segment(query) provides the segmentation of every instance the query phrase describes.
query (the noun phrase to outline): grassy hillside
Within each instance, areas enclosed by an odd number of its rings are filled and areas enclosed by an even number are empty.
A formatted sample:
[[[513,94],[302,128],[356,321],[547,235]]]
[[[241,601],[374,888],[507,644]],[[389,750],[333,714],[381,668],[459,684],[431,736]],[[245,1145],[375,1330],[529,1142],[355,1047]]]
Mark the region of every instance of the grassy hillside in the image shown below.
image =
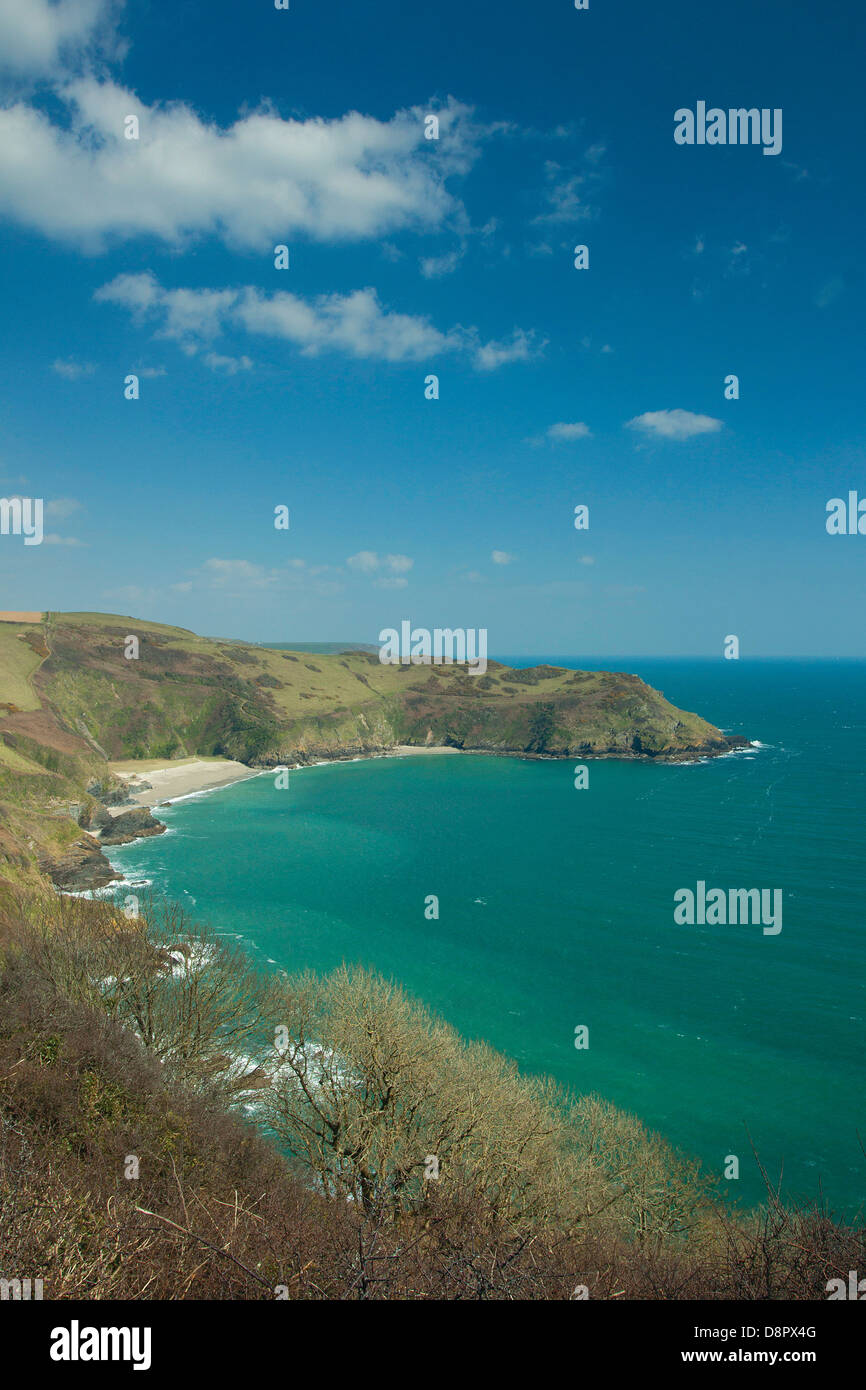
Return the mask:
[[[443,744],[496,751],[554,755],[679,756],[696,750],[721,751],[727,744],[721,732],[697,716],[680,711],[634,675],[574,671],[548,666],[518,671],[492,663],[484,676],[471,676],[460,666],[389,666],[372,653],[312,654],[205,639],[180,629],[107,615],[52,614],[45,625],[50,654],[31,679],[64,726],[111,759],[219,755],[266,763],[378,750],[397,743]],[[123,643],[129,634],[139,637],[139,659],[127,660]]]
[[[40,665],[46,653],[41,625],[23,624],[0,622],[0,713],[11,713],[12,709],[31,710],[39,708],[39,701],[32,684],[32,677]]]

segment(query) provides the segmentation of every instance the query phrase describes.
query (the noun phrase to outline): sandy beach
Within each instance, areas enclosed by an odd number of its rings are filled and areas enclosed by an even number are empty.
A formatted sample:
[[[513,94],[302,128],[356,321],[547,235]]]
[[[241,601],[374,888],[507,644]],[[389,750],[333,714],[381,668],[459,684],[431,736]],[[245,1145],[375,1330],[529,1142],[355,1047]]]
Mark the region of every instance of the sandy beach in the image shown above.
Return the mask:
[[[112,769],[118,777],[132,783],[130,793],[133,803],[139,806],[153,807],[159,803],[201,791],[223,786],[247,778],[259,775],[260,769],[252,769],[239,762],[221,759],[188,759],[165,764],[144,761],[112,764]],[[127,805],[108,808],[115,816],[131,808]],[[141,782],[150,784],[148,789],[136,791],[134,786]]]
[[[112,763],[112,770],[117,776],[130,783],[130,798],[135,805],[151,808],[161,803],[201,791],[213,789],[261,774],[262,769],[252,769],[240,762],[223,759],[201,759],[191,758],[166,764],[154,761]],[[451,746],[428,746],[397,745],[362,757],[404,757],[422,755],[448,755],[463,752]],[[116,815],[130,809],[130,804],[106,808]],[[150,785],[139,791],[135,789],[140,782]],[[328,761],[346,761],[346,759],[321,760],[323,764]]]
[[[383,756],[445,755],[461,753],[465,750],[451,746],[429,746],[397,745],[383,753]]]

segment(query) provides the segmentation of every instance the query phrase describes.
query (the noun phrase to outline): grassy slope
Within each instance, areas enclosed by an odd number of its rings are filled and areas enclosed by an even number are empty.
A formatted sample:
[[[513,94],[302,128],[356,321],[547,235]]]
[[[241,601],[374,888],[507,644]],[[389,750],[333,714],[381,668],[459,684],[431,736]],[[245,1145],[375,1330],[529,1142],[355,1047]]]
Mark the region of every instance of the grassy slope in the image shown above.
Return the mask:
[[[42,654],[33,648],[41,646],[41,628],[35,625],[1,622],[0,627],[0,714],[4,705],[11,704],[22,710],[28,711],[39,708],[39,701],[34,691],[31,679],[43,660]]]
[[[381,749],[397,743],[449,743],[490,750],[568,755],[641,752],[666,755],[724,743],[719,731],[698,717],[678,710],[635,676],[547,667],[520,672],[492,664],[485,676],[468,676],[460,667],[388,667],[368,652],[328,655],[281,651],[198,637],[186,631],[107,615],[55,614],[48,620],[51,655],[39,674],[38,684],[67,727],[97,742],[111,759],[222,755],[266,762]],[[124,638],[133,633],[140,638],[139,660],[124,658]]]
[[[66,854],[83,835],[69,809],[84,799],[83,790],[92,778],[104,775],[104,764],[84,740],[63,729],[39,692],[39,671],[47,656],[48,625],[5,623],[0,623],[0,917],[14,908],[15,893],[44,883],[38,862],[46,855],[55,858]]]

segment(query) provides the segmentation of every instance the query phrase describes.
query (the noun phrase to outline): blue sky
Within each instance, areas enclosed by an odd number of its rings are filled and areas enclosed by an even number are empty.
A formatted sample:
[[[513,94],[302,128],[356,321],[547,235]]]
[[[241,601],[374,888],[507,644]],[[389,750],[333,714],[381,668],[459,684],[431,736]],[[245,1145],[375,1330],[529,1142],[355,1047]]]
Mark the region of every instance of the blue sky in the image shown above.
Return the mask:
[[[866,26],[860,5],[736,1],[717,12],[680,0],[659,5],[593,0],[586,12],[558,3],[325,4],[294,0],[288,13],[266,4],[0,0],[0,278],[5,330],[0,355],[0,495],[44,497],[48,537],[40,547],[0,535],[0,607],[115,611],[254,640],[375,640],[383,627],[487,627],[490,652],[719,655],[730,632],[747,655],[865,655],[861,605],[866,536],[828,537],[826,502],[866,486],[863,464],[863,116],[859,97]],[[783,109],[783,151],[674,144],[674,111],[697,104]],[[590,506],[589,531],[573,529],[575,504]],[[140,375],[140,400],[123,399],[126,374]],[[590,269],[574,270],[574,245],[590,246]],[[424,140],[424,115],[439,115],[439,141]],[[740,400],[724,400],[726,374],[739,375]],[[290,269],[274,269],[274,245],[290,247]],[[276,505],[290,507],[290,531],[273,528]],[[126,115],[139,116],[140,140],[123,139]],[[439,376],[439,400],[424,399],[427,374]]]

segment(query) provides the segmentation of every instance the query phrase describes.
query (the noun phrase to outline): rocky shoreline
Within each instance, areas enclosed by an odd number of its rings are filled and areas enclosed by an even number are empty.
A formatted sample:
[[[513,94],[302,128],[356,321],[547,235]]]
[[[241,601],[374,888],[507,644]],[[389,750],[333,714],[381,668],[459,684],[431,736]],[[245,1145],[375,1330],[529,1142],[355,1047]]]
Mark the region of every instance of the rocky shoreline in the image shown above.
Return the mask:
[[[104,847],[127,844],[139,839],[159,835],[165,832],[166,826],[154,818],[149,808],[135,806],[130,809],[113,814],[107,807],[116,804],[117,789],[112,789],[105,800],[92,801],[79,815],[78,823],[85,832],[63,855],[40,858],[39,867],[51,880],[55,888],[66,893],[91,891],[106,887],[111,883],[122,880],[123,875],[115,871],[104,852]]]
[[[753,746],[744,736],[732,735],[714,743],[696,745],[657,753],[640,748],[610,745],[604,748],[582,745],[560,750],[535,751],[490,745],[466,746],[455,741],[439,745],[404,745],[376,748],[353,746],[310,748],[295,750],[285,759],[275,757],[264,759],[257,771],[267,771],[282,766],[297,768],[325,763],[443,752],[464,753],[532,760],[561,761],[571,759],[637,761],[664,763],[680,763],[726,756]]]

